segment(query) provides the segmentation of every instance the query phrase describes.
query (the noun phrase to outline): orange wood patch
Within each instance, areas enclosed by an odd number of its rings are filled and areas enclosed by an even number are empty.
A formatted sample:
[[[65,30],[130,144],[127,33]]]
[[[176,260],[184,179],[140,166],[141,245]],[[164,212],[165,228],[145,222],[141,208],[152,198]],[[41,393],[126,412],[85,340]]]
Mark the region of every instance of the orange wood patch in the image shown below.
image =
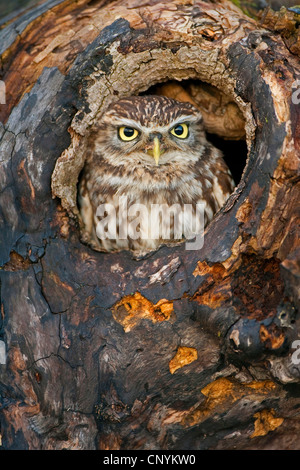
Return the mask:
[[[173,312],[173,302],[165,299],[162,299],[155,304],[144,297],[138,292],[134,293],[134,294],[126,296],[119,302],[115,305],[112,311],[114,319],[123,326],[125,332],[129,332],[133,328],[143,319],[148,319],[155,323],[169,320]]]
[[[277,385],[273,382],[269,380],[259,381],[255,381],[243,384],[233,379],[222,377],[209,384],[201,390],[202,393],[206,398],[205,402],[201,404],[198,408],[192,411],[183,418],[181,424],[188,427],[193,426],[200,423],[210,416],[223,413],[230,409],[234,403],[245,396],[253,397],[253,400],[264,399],[266,395],[268,395],[277,390]]]
[[[191,347],[180,346],[177,351],[175,355],[169,364],[169,368],[172,375],[173,374],[179,369],[193,362],[198,359],[198,354],[196,349]]]
[[[274,409],[268,410],[266,409],[254,414],[255,421],[254,426],[255,427],[254,431],[250,437],[252,438],[260,436],[263,436],[276,429],[283,423],[284,419],[276,417]]]

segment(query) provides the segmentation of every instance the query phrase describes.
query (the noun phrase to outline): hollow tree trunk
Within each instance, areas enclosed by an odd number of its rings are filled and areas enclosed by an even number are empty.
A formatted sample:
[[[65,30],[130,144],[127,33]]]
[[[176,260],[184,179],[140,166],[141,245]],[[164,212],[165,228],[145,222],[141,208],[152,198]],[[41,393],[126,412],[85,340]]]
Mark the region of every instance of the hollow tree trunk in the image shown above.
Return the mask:
[[[299,197],[300,107],[296,81],[300,71],[298,55],[291,53],[285,37],[269,22],[266,26],[246,16],[229,1],[128,1],[49,0],[0,29],[1,78],[6,88],[6,105],[0,105],[0,203],[1,229],[0,252],[1,306],[0,355],[1,444],[3,449],[295,449],[299,448],[300,374],[294,340],[298,338],[299,278]],[[204,84],[193,97],[206,115],[202,91],[213,90],[235,109],[228,121],[217,106],[208,109],[205,120],[207,128],[224,137],[234,130],[235,138],[247,138],[248,158],[244,173],[231,198],[206,229],[202,249],[187,250],[185,244],[162,248],[141,260],[133,259],[130,253],[97,253],[81,242],[75,189],[84,161],[84,146],[90,127],[107,107],[118,98],[147,91],[152,85],[189,79]]]

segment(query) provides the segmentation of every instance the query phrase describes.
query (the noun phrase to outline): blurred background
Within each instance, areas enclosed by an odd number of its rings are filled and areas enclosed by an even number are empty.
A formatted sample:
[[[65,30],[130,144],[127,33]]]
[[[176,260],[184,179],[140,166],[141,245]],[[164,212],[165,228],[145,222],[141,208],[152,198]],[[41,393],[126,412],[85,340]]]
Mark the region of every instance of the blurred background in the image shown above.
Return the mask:
[[[45,2],[48,0],[0,0],[0,19],[5,17],[9,15],[9,17],[14,16],[15,13],[19,13],[21,10],[26,9],[36,4],[40,4]],[[247,4],[247,2],[252,4],[265,5],[269,5],[275,9],[280,9],[281,6],[291,6],[295,5],[300,4],[300,0],[240,0],[233,1],[233,3],[238,3],[238,1],[242,4]]]
[[[0,18],[4,18],[4,17],[20,10],[34,5],[38,3],[43,3],[39,0],[0,0]]]
[[[288,7],[298,5],[300,5],[300,0],[297,1],[293,0],[266,0],[266,3],[275,9],[280,9],[281,6],[285,6]]]

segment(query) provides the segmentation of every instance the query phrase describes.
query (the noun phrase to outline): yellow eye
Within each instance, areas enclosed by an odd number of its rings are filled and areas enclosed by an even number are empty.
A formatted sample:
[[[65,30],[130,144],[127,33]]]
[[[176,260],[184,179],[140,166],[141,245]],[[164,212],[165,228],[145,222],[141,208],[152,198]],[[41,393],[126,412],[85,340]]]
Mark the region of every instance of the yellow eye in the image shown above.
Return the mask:
[[[129,127],[120,127],[119,130],[119,136],[121,140],[126,141],[131,141],[135,139],[139,134],[139,133],[136,129]]]
[[[169,132],[178,138],[183,139],[187,138],[189,134],[189,128],[187,124],[186,123],[182,123],[177,125]]]

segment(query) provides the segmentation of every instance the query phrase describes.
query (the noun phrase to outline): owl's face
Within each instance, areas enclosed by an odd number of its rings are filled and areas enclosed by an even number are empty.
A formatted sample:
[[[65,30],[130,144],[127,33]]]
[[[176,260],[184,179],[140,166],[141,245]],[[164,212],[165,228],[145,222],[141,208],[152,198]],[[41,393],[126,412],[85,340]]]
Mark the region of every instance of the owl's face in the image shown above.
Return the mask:
[[[178,161],[182,163],[192,161],[195,151],[199,157],[199,149],[203,143],[204,133],[202,122],[202,117],[199,111],[189,103],[183,103],[161,96],[139,96],[122,99],[115,104],[102,116],[99,126],[96,131],[94,144],[96,153],[109,162],[113,166],[125,165],[131,167],[142,165],[146,167],[158,167]]]

